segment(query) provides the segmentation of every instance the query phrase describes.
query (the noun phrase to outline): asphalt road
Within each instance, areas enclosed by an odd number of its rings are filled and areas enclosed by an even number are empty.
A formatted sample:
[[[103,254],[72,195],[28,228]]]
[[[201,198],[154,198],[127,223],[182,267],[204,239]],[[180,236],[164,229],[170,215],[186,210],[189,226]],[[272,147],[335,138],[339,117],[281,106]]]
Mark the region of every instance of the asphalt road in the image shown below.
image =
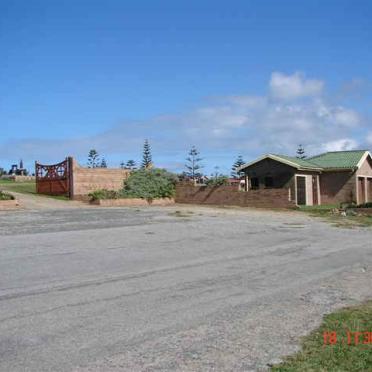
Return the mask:
[[[299,213],[187,207],[165,208],[115,209],[77,208],[0,212],[0,371],[7,371],[235,371],[264,370],[282,356],[297,350],[300,337],[308,332],[320,322],[322,315],[344,305],[358,302],[372,296],[372,229],[347,230],[334,227]]]

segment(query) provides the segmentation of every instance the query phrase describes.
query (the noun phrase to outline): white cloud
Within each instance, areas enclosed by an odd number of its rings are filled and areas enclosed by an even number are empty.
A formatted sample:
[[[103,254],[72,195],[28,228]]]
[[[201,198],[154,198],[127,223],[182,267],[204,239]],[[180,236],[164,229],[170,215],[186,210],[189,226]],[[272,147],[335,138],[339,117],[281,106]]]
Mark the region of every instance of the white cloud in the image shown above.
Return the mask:
[[[354,110],[346,109],[342,107],[337,107],[331,115],[332,115],[336,123],[347,127],[353,127],[357,126],[360,122],[360,118],[358,114]]]
[[[372,146],[372,132],[369,132],[367,135],[366,140],[369,145]]]
[[[0,145],[0,158],[9,159],[23,158],[45,162],[58,161],[68,155],[72,155],[85,158],[89,148],[95,148],[109,159],[110,156],[125,159],[132,157],[139,159],[144,138],[148,138],[153,148],[154,158],[161,157],[166,164],[169,159],[176,164],[183,160],[186,152],[191,145],[196,145],[211,160],[212,156],[219,159],[239,153],[243,154],[247,160],[268,152],[294,154],[298,144],[303,143],[309,156],[318,152],[351,149],[359,146],[354,134],[364,135],[363,141],[367,140],[372,146],[372,131],[367,135],[367,129],[359,114],[351,108],[331,103],[321,95],[323,84],[320,80],[307,80],[297,73],[289,76],[274,72],[269,83],[271,92],[287,99],[274,99],[270,96],[260,96],[248,95],[221,97],[214,101],[190,111],[176,115],[165,115],[139,122],[125,122],[98,135],[79,138],[45,141],[28,139]],[[291,95],[284,88],[285,86],[292,88]],[[305,101],[296,98],[307,96]]]
[[[297,72],[292,75],[285,75],[279,72],[274,72],[271,76],[270,84],[269,84],[271,96],[275,98],[286,100],[291,100],[303,97],[311,97],[320,95],[323,92],[324,82],[320,80],[307,79],[301,74]]]
[[[341,139],[325,143],[324,146],[325,151],[344,151],[356,149],[358,146],[358,142],[353,139],[349,138],[343,138],[345,139]]]

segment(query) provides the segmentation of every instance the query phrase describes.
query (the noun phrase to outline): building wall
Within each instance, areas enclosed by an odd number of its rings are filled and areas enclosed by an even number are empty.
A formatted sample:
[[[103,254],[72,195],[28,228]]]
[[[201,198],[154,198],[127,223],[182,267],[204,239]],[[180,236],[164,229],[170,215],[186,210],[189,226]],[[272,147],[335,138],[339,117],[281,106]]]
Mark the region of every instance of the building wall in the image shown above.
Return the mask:
[[[369,156],[363,163],[357,172],[357,197],[357,203],[360,204],[367,202],[372,202],[372,161]],[[362,178],[362,184],[360,181]]]
[[[365,176],[372,177],[372,160],[368,157],[363,163],[359,169],[358,168],[357,175],[360,176]]]
[[[339,171],[337,172],[323,172],[320,176],[320,182],[321,204],[338,204],[344,202],[356,202],[356,176],[355,172],[347,171]]]
[[[81,167],[73,158],[72,163],[72,180],[71,184],[72,190],[72,198],[77,199],[85,198],[90,192],[100,189],[119,190],[123,187],[124,180],[128,178],[130,171],[126,169],[102,168],[87,168]]]
[[[259,180],[259,188],[265,188],[265,177],[269,176],[273,177],[274,183],[273,187],[276,188],[288,187],[291,182],[293,182],[293,178],[295,171],[295,169],[289,166],[273,160],[271,159],[264,159],[257,163],[252,165],[246,169],[246,174],[250,178],[257,177]]]
[[[236,190],[238,189],[233,186],[223,186],[211,187],[180,184],[176,189],[176,194],[175,201],[178,203],[201,204],[220,205],[226,205],[246,207],[280,208],[291,208],[295,207],[295,201],[289,201],[289,190],[285,188],[273,189],[248,190],[248,192]]]
[[[304,171],[300,171],[290,166],[271,159],[263,159],[263,160],[253,165],[246,169],[246,174],[250,179],[254,177],[259,178],[259,189],[265,189],[265,177],[269,176],[273,178],[274,183],[272,188],[282,188],[290,190],[290,200],[296,203],[296,194],[297,190],[296,183],[296,175],[305,176],[306,180],[306,199],[307,205],[313,205],[313,193],[312,176],[318,176],[318,172]]]

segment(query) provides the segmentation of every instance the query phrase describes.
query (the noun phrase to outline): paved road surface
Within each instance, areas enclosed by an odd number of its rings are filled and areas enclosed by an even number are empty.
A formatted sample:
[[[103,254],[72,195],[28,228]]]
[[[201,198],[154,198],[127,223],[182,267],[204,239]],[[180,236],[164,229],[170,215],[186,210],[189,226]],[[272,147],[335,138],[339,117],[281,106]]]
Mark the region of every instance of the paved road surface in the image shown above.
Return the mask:
[[[296,350],[299,338],[318,324],[323,314],[343,305],[357,302],[372,296],[372,230],[343,230],[311,219],[302,214],[206,208],[172,207],[131,209],[72,208],[0,212],[0,371],[7,371],[234,371],[263,370],[281,356]]]

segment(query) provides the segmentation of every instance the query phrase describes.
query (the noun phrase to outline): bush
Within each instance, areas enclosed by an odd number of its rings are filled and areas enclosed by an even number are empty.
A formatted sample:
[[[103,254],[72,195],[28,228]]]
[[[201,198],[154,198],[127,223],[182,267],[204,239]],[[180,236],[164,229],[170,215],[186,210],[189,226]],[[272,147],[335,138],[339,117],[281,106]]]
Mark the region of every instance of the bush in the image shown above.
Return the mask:
[[[356,207],[358,208],[372,208],[372,202],[366,202],[368,203],[361,204]]]
[[[92,201],[96,200],[109,199],[116,199],[120,198],[120,192],[119,192],[112,190],[101,189],[90,193],[88,195]]]
[[[13,200],[15,199],[13,195],[0,191],[0,200]]]
[[[102,189],[89,193],[88,195],[92,201],[97,200],[108,199],[131,198],[153,199],[156,198],[173,197],[175,192],[175,185],[178,180],[175,175],[162,169],[142,169],[133,171],[125,182],[122,190],[118,191]]]
[[[358,205],[354,202],[344,202],[340,203],[340,208],[343,209],[356,208],[357,206]]]
[[[123,190],[119,193],[124,197],[148,199],[173,197],[175,193],[175,186],[178,180],[177,176],[163,169],[153,168],[155,169],[142,169],[133,171],[125,182]]]
[[[228,177],[223,175],[220,175],[220,176],[209,179],[206,183],[207,186],[218,186],[227,185],[228,183]]]

